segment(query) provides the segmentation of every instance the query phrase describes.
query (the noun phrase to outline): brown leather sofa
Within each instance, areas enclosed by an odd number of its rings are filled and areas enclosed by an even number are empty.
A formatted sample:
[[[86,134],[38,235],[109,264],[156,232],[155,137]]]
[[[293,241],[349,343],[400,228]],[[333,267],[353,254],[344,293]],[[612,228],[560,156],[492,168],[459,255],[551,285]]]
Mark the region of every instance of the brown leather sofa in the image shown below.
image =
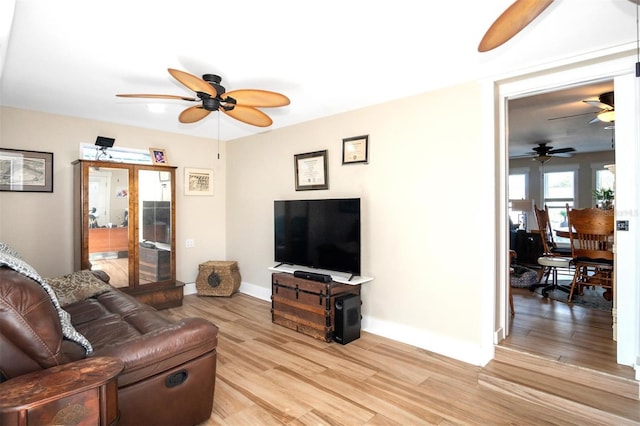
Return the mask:
[[[124,368],[117,379],[120,416],[119,425],[194,425],[209,419],[212,409],[216,369],[217,326],[203,319],[194,317],[172,322],[161,313],[113,287],[99,295],[62,307],[70,314],[73,327],[91,343],[94,352],[87,356],[84,347],[63,337],[63,332],[58,312],[48,294],[38,282],[6,266],[0,266],[0,379],[8,386],[11,379],[28,373],[76,361],[88,357],[107,356],[123,360]]]

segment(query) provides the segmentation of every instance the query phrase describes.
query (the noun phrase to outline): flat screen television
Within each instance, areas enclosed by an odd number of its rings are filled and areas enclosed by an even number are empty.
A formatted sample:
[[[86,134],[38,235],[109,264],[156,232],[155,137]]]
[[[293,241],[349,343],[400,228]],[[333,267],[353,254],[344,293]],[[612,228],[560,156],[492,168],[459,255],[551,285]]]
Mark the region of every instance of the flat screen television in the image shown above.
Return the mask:
[[[171,239],[170,225],[171,225],[171,201],[143,201],[142,211],[142,236],[144,241],[160,243],[170,243]]]
[[[347,199],[275,200],[274,205],[275,262],[282,264],[298,265],[306,267],[348,273],[359,277],[361,270],[361,235],[360,198],[349,198]]]

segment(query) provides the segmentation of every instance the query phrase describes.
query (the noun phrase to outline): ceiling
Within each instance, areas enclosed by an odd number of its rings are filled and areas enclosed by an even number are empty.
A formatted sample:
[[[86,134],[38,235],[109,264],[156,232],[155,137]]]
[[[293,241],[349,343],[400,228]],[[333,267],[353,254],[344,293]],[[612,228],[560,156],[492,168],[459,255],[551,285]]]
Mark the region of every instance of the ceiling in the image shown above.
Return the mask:
[[[504,75],[566,58],[612,48],[633,49],[636,38],[636,6],[633,0],[556,0],[535,21],[507,43],[487,53],[477,53],[477,45],[490,24],[511,4],[512,0],[479,1],[475,0],[439,1],[398,0],[393,3],[367,0],[332,0],[304,2],[297,0],[260,1],[166,0],[3,0],[0,6],[0,79],[0,105],[225,140],[230,140],[254,134],[393,100],[465,82]],[[181,124],[176,117],[192,103],[165,100],[166,110],[161,114],[150,113],[144,100],[116,98],[115,93],[152,93],[194,96],[167,73],[167,68],[176,68],[196,75],[219,74],[227,90],[251,88],[280,92],[292,99],[289,106],[265,110],[275,122],[269,129],[253,127],[216,113],[194,124]],[[602,146],[608,136],[593,125],[587,126],[588,118],[547,121],[550,117],[573,114],[568,102],[583,111],[587,107],[579,100],[601,93],[602,87],[572,89],[571,97],[563,93],[563,106],[554,106],[552,98],[523,100],[514,105],[510,146],[532,144],[542,139],[551,141],[554,147],[573,146],[591,139],[583,131],[593,131],[593,145]],[[542,105],[539,118],[528,109]],[[602,22],[616,23],[603,29]]]
[[[551,92],[525,97],[508,101],[509,154],[510,158],[522,156],[531,153],[533,148],[539,144],[545,142],[554,149],[574,147],[580,153],[607,151],[612,150],[613,123],[606,123],[601,121],[591,122],[601,110],[582,100],[598,98],[600,95],[614,90],[613,80],[579,85]]]

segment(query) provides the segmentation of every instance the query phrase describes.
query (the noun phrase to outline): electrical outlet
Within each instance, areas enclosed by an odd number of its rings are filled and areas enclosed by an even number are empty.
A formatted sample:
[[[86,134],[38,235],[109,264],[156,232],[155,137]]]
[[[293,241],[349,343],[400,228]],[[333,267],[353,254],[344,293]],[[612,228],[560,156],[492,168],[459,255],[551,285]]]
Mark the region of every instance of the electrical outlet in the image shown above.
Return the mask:
[[[186,239],[186,245],[185,243],[186,248],[191,248],[195,247],[195,240],[193,239]]]

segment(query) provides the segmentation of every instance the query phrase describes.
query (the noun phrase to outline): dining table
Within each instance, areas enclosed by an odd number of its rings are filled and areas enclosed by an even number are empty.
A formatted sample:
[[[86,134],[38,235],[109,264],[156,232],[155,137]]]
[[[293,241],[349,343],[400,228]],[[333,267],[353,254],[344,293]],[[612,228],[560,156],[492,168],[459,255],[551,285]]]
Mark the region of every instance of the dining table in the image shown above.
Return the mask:
[[[556,228],[555,231],[556,236],[563,238],[570,238],[571,231],[570,231],[568,227],[558,227],[560,228]]]

